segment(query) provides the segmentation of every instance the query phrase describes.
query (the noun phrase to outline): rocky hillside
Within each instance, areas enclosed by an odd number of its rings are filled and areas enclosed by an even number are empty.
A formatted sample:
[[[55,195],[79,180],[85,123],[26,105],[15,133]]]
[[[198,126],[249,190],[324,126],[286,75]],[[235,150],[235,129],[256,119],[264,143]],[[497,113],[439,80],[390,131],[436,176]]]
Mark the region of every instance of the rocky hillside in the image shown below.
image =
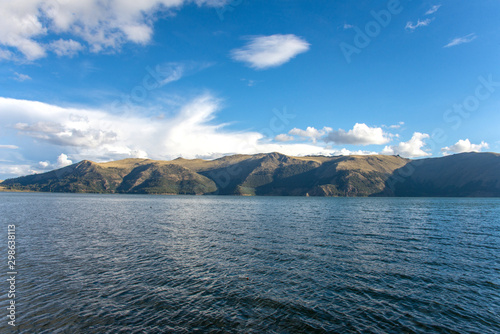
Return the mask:
[[[328,157],[322,156],[292,157],[277,153],[227,156],[216,160],[184,159],[180,158],[170,161],[158,161],[146,159],[128,159],[104,163],[85,161],[53,171],[3,181],[0,186],[7,190],[21,190],[57,192],[164,194],[192,194],[328,196],[500,196],[500,155],[492,153],[466,153],[438,158],[411,160],[395,156],[376,155],[364,156],[346,156]]]

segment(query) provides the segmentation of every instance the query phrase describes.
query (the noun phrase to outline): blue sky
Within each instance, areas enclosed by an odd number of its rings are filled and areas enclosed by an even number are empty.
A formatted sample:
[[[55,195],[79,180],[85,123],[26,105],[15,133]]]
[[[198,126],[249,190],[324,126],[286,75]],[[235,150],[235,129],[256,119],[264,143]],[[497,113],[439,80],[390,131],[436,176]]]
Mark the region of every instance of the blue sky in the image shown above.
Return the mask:
[[[0,179],[58,168],[84,159],[102,161],[134,157],[158,159],[189,158],[213,158],[236,153],[249,154],[276,151],[291,155],[396,154],[411,158],[434,157],[470,151],[500,151],[499,125],[500,121],[500,2],[483,0],[474,2],[440,1],[303,1],[187,0],[109,1],[19,0],[0,4]]]

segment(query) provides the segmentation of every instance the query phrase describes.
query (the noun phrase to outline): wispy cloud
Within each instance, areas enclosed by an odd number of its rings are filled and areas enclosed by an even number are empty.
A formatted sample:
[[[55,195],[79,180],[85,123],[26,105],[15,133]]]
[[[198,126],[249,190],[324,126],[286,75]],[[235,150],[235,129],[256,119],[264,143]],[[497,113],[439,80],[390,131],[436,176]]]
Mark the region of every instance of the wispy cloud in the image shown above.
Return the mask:
[[[78,42],[71,39],[67,40],[60,39],[49,43],[48,48],[59,56],[67,56],[71,57],[75,56],[78,52],[84,49],[84,47]]]
[[[15,145],[0,145],[0,149],[18,149],[19,147]]]
[[[13,58],[13,54],[9,51],[8,50],[0,49],[0,60],[9,60]]]
[[[256,85],[258,82],[257,80],[242,78],[241,81],[245,82],[248,87],[252,87]]]
[[[426,15],[431,15],[437,12],[441,6],[442,5],[435,5],[431,7],[425,14]]]
[[[470,43],[471,42],[477,38],[477,35],[474,33],[473,33],[466,35],[466,36],[454,38],[454,39],[444,46],[444,48],[452,47],[455,46],[466,43]]]
[[[391,129],[400,129],[405,123],[402,121],[401,121],[397,124],[395,124],[387,126],[383,125],[382,127],[388,128]]]
[[[489,146],[488,143],[487,143],[483,141],[479,144],[472,144],[469,139],[464,139],[466,140],[459,140],[458,142],[451,146],[442,148],[443,155],[447,155],[455,153],[472,152],[481,152],[483,148],[488,150]]]
[[[345,23],[344,22],[343,29],[345,30],[354,28],[354,25],[349,24]]]
[[[161,87],[167,84],[181,79],[186,70],[186,65],[182,63],[171,62],[169,63],[161,64],[156,67],[156,73],[161,73],[163,77],[157,78],[159,87]]]
[[[152,73],[150,73],[158,83],[159,87],[161,87],[172,82],[177,81],[186,76],[192,75],[209,67],[213,65],[213,63],[205,62],[186,61],[184,62],[169,62],[157,65]]]
[[[16,72],[14,72],[14,76],[13,79],[17,81],[22,82],[27,80],[31,80],[32,79],[29,75],[23,74]]]
[[[309,44],[303,39],[292,34],[283,35],[275,34],[276,35],[252,37],[248,43],[242,48],[232,50],[231,55],[232,59],[243,62],[255,69],[265,69],[279,66],[289,61],[300,53],[306,52],[309,48]]]
[[[431,19],[427,19],[422,21],[419,19],[416,24],[412,23],[414,22],[408,21],[405,27],[405,29],[412,31],[420,27],[427,26],[431,23],[432,20]]]

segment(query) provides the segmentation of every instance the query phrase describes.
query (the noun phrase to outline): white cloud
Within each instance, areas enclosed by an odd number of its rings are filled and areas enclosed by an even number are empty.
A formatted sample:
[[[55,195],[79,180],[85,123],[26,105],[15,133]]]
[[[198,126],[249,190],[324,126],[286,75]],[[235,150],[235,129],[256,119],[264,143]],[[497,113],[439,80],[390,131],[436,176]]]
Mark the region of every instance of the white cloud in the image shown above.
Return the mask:
[[[344,23],[344,24],[343,26],[344,30],[355,28],[353,27],[355,26],[350,24]]]
[[[59,155],[57,159],[57,168],[59,168],[67,166],[73,164],[72,160],[68,159],[68,156],[65,154],[63,153]]]
[[[0,175],[3,175],[2,178],[12,178],[25,175],[36,173],[39,171],[35,169],[30,165],[28,164],[24,164],[10,165],[0,164]]]
[[[0,174],[15,176],[57,168],[80,160],[107,161],[133,157],[159,159],[172,159],[182,156],[186,158],[214,158],[230,154],[251,154],[271,152],[279,152],[293,156],[310,155],[327,155],[375,154],[375,152],[360,150],[348,150],[344,148],[333,148],[313,143],[329,133],[337,133],[344,141],[365,143],[386,142],[387,138],[379,128],[370,128],[363,124],[358,125],[348,132],[334,131],[330,128],[317,129],[310,127],[305,130],[293,129],[290,132],[313,141],[312,143],[286,142],[294,137],[289,134],[276,135],[273,142],[271,136],[251,131],[231,131],[215,119],[222,102],[207,93],[185,103],[176,111],[156,111],[171,116],[155,117],[148,113],[142,114],[136,111],[132,112],[110,113],[104,110],[62,107],[34,101],[19,100],[0,97],[0,132],[16,130],[19,142],[11,143],[22,148],[22,156],[10,157],[11,162],[0,165]],[[31,158],[45,153],[48,157],[58,155],[57,161],[51,160],[43,161]]]
[[[239,0],[195,0],[198,6],[204,5],[204,4],[215,7],[219,7],[227,5],[236,5],[239,3],[235,3]]]
[[[186,69],[186,65],[182,63],[171,62],[169,63],[161,64],[156,67],[156,73],[161,73],[162,77],[158,81],[159,87],[163,86],[167,84],[181,79]]]
[[[335,131],[331,131],[326,135],[325,142],[333,142],[337,144],[365,145],[369,145],[373,144],[378,145],[389,143],[391,135],[384,132],[382,128],[378,127],[370,127],[363,123],[356,123],[352,129],[348,131],[341,129]]]
[[[59,163],[68,162],[68,155],[73,162],[87,159],[97,161],[106,161],[134,157],[158,159],[172,159],[181,156],[186,158],[215,157],[236,153],[249,154],[268,152],[280,152],[290,155],[320,154],[325,155],[345,154],[349,152],[306,143],[292,143],[274,142],[259,132],[245,131],[232,131],[225,128],[225,124],[215,122],[215,117],[221,102],[207,93],[186,103],[175,112],[169,111],[169,117],[154,117],[149,113],[142,115],[137,112],[111,113],[97,109],[67,108],[39,102],[13,99],[0,97],[0,132],[16,130],[21,144],[15,143],[23,148],[24,159],[17,159],[16,163],[24,165],[26,161],[32,161],[33,170],[41,170],[40,160],[33,161],[29,155],[39,156],[42,151],[49,155],[54,151],[65,152],[66,156],[60,156]],[[25,144],[27,139],[34,143],[29,145]]]
[[[61,168],[68,166],[73,164],[73,161],[69,159],[67,155],[63,153],[61,153],[57,158],[56,162],[52,163],[51,162],[47,160],[43,161],[39,161],[35,166],[32,166],[32,171],[36,173],[40,173],[44,171]]]
[[[252,87],[256,85],[258,81],[250,79],[242,78],[241,81],[245,82],[248,87]]]
[[[375,152],[331,147],[318,143],[325,138],[338,144],[366,145],[387,143],[394,136],[384,132],[382,128],[370,127],[363,123],[357,123],[350,131],[340,130],[335,131],[327,127],[320,129],[310,127],[303,130],[295,128],[287,134],[270,135],[252,131],[236,131],[227,129],[225,124],[216,121],[216,113],[220,110],[221,101],[206,93],[186,102],[176,110],[156,110],[157,113],[171,116],[155,117],[150,113],[130,112],[112,113],[99,109],[92,109],[64,107],[33,101],[20,100],[0,97],[0,133],[17,131],[17,136],[11,136],[18,141],[0,145],[0,149],[4,149],[0,158],[11,160],[0,164],[0,174],[14,176],[57,168],[85,159],[96,161],[107,161],[133,157],[159,159],[172,159],[182,156],[186,158],[214,158],[230,154],[250,154],[272,152],[279,152],[293,156],[308,155],[332,155],[375,154]],[[416,131],[409,141],[385,147],[382,154],[398,154],[405,157],[419,157],[431,155],[424,148],[426,139],[430,136]],[[478,145],[474,145],[465,140],[466,147],[478,149],[486,147],[484,142]],[[313,141],[308,143],[296,143],[298,136]],[[447,152],[461,149],[459,143],[447,148]],[[46,154],[48,161],[40,161],[39,154]]]
[[[473,33],[466,35],[466,36],[454,38],[454,39],[444,46],[444,48],[446,48],[462,44],[471,42],[477,38],[477,35],[474,33]]]
[[[14,76],[13,79],[17,81],[22,82],[27,80],[31,80],[32,79],[29,75],[23,74],[16,72],[14,72]]]
[[[425,14],[425,15],[429,15],[433,14],[437,12],[441,6],[442,5],[435,5],[431,7]]]
[[[432,21],[431,19],[427,19],[422,21],[420,19],[416,22],[418,23],[413,24],[413,22],[409,21],[407,23],[405,27],[405,29],[413,31],[419,27],[426,26],[428,26],[431,22]]]
[[[153,32],[153,24],[159,12],[172,11],[193,0],[97,0],[75,1],[41,0],[0,1],[0,45],[17,50],[28,60],[32,60],[46,56],[46,50],[57,50],[63,55],[77,51],[79,42],[74,41],[58,47],[51,42],[44,44],[40,41],[41,37],[57,35],[65,37],[69,35],[88,44],[91,52],[99,52],[105,50],[118,50],[123,43],[128,42],[143,44],[150,42]],[[215,0],[196,0],[197,5],[220,6],[222,2]],[[12,58],[10,51],[0,51],[0,58],[7,59]]]
[[[360,150],[353,151],[343,148],[339,150],[338,150],[335,155],[375,155],[379,154],[377,152]]]
[[[301,53],[306,52],[309,48],[309,44],[303,39],[292,34],[283,35],[279,34],[253,37],[243,48],[231,50],[231,57],[235,60],[245,62],[251,67],[257,69],[265,69],[282,65]]]
[[[309,139],[313,141],[314,144],[318,139],[319,139],[329,132],[333,130],[332,129],[328,127],[324,127],[323,129],[319,130],[313,127],[307,127],[306,130],[298,129],[299,128],[294,128],[287,133],[290,135],[296,135],[300,137]]]
[[[29,136],[48,143],[61,146],[68,146],[92,148],[111,143],[116,141],[116,134],[111,131],[105,131],[91,128],[84,122],[74,122],[74,124],[78,124],[78,126],[69,126],[63,123],[40,121],[32,124],[22,123],[17,123],[12,127],[18,130],[20,134]],[[70,114],[69,118],[70,122],[72,117]]]
[[[405,123],[401,121],[402,122],[400,122],[397,124],[391,125],[387,127],[390,129],[400,129]]]
[[[451,146],[442,148],[443,155],[454,154],[452,153],[474,152],[481,152],[483,148],[488,149],[489,145],[485,142],[483,141],[479,144],[472,144],[469,139],[464,139],[466,140],[459,140],[458,142]]]
[[[401,142],[396,145],[390,146],[385,146],[381,154],[395,155],[399,155],[408,158],[420,157],[432,155],[422,149],[425,145],[424,139],[429,138],[429,135],[423,133],[415,132],[410,140],[406,142]]]
[[[42,169],[48,169],[52,166],[51,165],[49,161],[41,161],[38,163],[38,167]]]
[[[5,60],[9,60],[13,58],[13,54],[9,51],[4,49],[0,49],[0,60],[4,59]]]
[[[59,39],[59,40],[51,42],[49,45],[49,49],[51,50],[59,56],[67,56],[72,57],[78,53],[80,51],[84,49],[84,48],[80,43],[75,41],[71,39],[67,40]]]
[[[200,62],[188,61],[186,62],[168,62],[156,65],[154,68],[146,67],[146,71],[148,72],[147,79],[144,79],[142,83],[144,89],[148,91],[149,90],[156,89],[173,82],[177,81],[186,76],[190,75],[214,65],[208,62]]]
[[[293,141],[294,139],[294,137],[286,134],[280,134],[276,136],[275,137],[274,139],[279,142]]]

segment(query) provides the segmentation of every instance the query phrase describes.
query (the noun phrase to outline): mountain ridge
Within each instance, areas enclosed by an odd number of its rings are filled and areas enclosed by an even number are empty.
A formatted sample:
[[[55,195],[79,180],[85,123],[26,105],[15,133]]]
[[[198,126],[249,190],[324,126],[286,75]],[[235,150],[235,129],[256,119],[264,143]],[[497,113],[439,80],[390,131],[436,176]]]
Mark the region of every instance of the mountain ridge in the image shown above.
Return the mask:
[[[55,192],[155,194],[235,195],[330,196],[360,197],[371,196],[432,196],[446,197],[451,196],[470,197],[475,196],[500,197],[500,153],[463,153],[442,157],[413,160],[395,156],[380,155],[318,156],[293,157],[274,152],[249,155],[238,154],[211,160],[177,158],[173,160],[158,160],[131,158],[101,163],[86,160],[52,171],[10,179],[0,182],[0,187],[8,191],[32,191]]]

